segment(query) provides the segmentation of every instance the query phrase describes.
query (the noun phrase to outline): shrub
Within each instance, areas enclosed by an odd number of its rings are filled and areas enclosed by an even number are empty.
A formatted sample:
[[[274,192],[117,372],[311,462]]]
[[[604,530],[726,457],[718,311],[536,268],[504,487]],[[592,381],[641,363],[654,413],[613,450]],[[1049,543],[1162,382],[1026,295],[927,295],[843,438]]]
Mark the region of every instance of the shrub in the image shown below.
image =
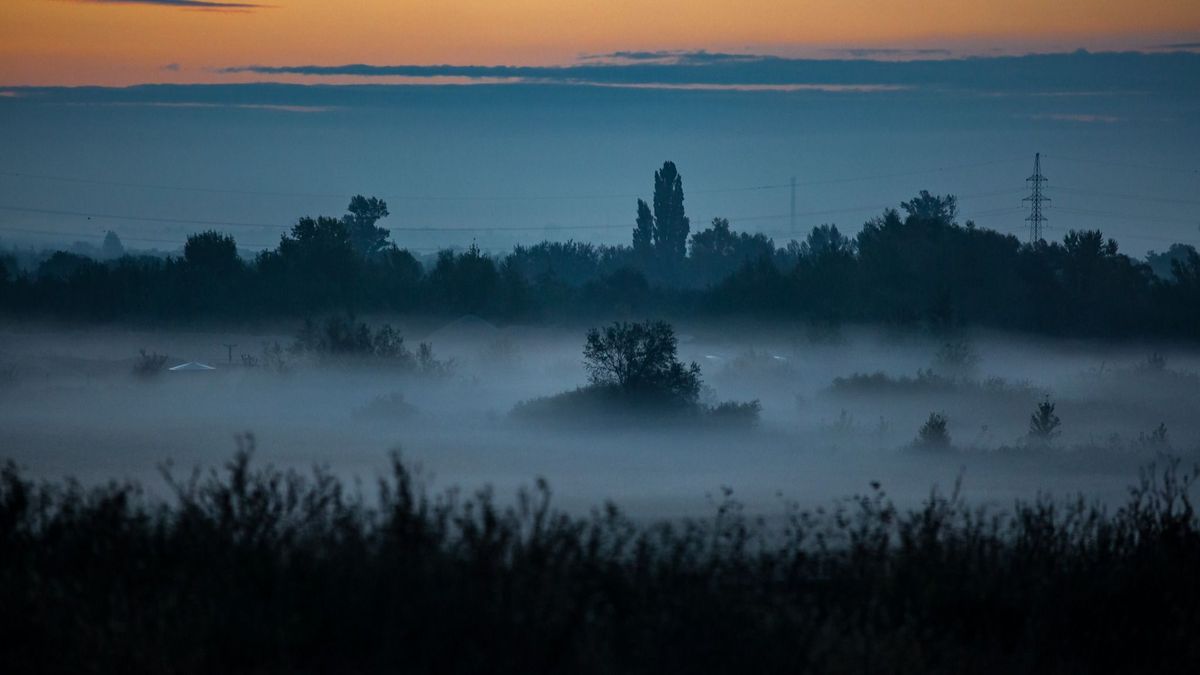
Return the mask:
[[[263,341],[260,355],[241,354],[241,360],[244,367],[249,368],[262,368],[278,374],[282,374],[290,371],[290,364],[281,345],[277,341],[269,342]]]
[[[954,378],[968,378],[974,376],[977,370],[980,359],[978,354],[971,343],[965,340],[958,340],[943,343],[934,355],[932,370],[947,377]]]
[[[1148,434],[1144,433],[1139,433],[1138,444],[1145,449],[1161,452],[1169,449],[1170,447],[1167,430],[1165,423],[1161,423]]]
[[[758,424],[761,411],[761,404],[757,399],[749,402],[741,402],[729,401],[720,403],[708,409],[707,413],[709,421],[718,426],[729,428],[753,428]]]
[[[918,435],[914,445],[919,448],[926,449],[947,449],[952,443],[947,429],[948,421],[942,413],[931,412],[928,418],[918,431]]]
[[[351,316],[332,316],[319,323],[307,319],[289,351],[296,354],[311,354],[323,361],[359,361],[392,366],[404,370],[421,374],[440,376],[450,374],[453,361],[436,359],[431,344],[421,343],[416,354],[409,350],[402,335],[387,323],[373,330],[367,323],[357,321]]]
[[[451,374],[453,367],[453,359],[440,360],[435,357],[430,343],[423,342],[419,344],[416,360],[417,369],[420,374],[428,376],[441,377]]]
[[[367,323],[357,321],[351,316],[334,315],[319,323],[306,319],[291,348],[292,353],[308,353],[324,359],[369,358],[394,361],[402,365],[413,366],[413,356],[404,343],[404,338],[388,324],[373,331]]]
[[[1047,397],[1044,401],[1038,404],[1035,412],[1031,415],[1029,429],[1029,437],[1033,440],[1043,444],[1047,443],[1060,433],[1058,429],[1061,423],[1059,416],[1055,414],[1055,404]]]
[[[135,360],[132,370],[133,374],[137,377],[145,379],[153,378],[163,372],[169,356],[152,352],[148,352],[144,349],[140,349],[138,357]]]
[[[1156,351],[1150,354],[1140,365],[1141,369],[1147,372],[1158,373],[1166,370],[1167,360],[1165,356]]]

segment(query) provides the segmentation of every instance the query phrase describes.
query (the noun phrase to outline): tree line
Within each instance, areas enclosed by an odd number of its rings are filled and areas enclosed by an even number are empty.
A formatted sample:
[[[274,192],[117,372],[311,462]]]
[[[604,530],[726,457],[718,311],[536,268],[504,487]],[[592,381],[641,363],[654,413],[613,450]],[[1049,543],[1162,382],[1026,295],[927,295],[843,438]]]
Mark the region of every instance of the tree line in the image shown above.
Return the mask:
[[[188,237],[181,256],[161,258],[128,254],[104,261],[59,250],[31,268],[19,269],[13,257],[0,257],[0,311],[12,316],[105,321],[245,320],[350,311],[473,314],[504,320],[638,316],[650,313],[693,316],[741,314],[835,325],[844,322],[883,323],[940,330],[969,325],[1044,334],[1113,337],[1138,335],[1186,337],[1200,335],[1200,253],[1181,243],[1141,261],[1120,253],[1117,242],[1096,230],[1071,230],[1059,241],[1024,243],[1014,236],[958,221],[956,197],[925,192],[867,221],[856,235],[847,236],[834,225],[815,226],[804,239],[779,246],[766,235],[734,231],[723,217],[694,232],[685,211],[682,175],[671,161],[655,172],[652,201],[637,200],[631,245],[608,246],[575,241],[519,245],[506,255],[489,255],[473,245],[465,250],[443,250],[427,265],[396,243],[380,222],[390,214],[383,199],[355,196],[343,217],[301,217],[275,248],[243,259],[232,235],[209,230]]]

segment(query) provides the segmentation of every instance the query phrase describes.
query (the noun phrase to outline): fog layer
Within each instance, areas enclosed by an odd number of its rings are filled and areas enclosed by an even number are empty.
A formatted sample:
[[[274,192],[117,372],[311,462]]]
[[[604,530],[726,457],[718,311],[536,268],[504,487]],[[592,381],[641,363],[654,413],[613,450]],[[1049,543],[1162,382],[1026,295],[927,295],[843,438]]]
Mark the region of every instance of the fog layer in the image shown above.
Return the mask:
[[[1017,496],[1078,493],[1108,503],[1122,498],[1138,467],[1165,450],[1187,453],[1199,442],[1200,354],[1182,347],[1038,341],[993,335],[932,338],[864,329],[827,330],[676,324],[681,358],[702,366],[705,400],[759,400],[762,420],[754,430],[695,429],[650,421],[625,428],[593,425],[586,420],[517,420],[508,415],[517,402],[572,389],[587,382],[580,352],[586,326],[499,327],[472,316],[453,321],[411,320],[396,325],[411,343],[430,341],[438,361],[453,360],[446,374],[406,374],[365,364],[321,364],[284,351],[277,364],[262,359],[263,346],[291,344],[294,329],[250,333],[75,330],[24,326],[0,331],[0,454],[44,479],[72,475],[86,482],[135,477],[155,489],[157,467],[168,462],[177,468],[214,467],[231,455],[236,434],[254,433],[260,460],[287,466],[326,465],[342,477],[374,480],[392,448],[419,464],[435,486],[494,487],[503,495],[541,475],[551,482],[560,506],[583,511],[610,498],[636,515],[657,517],[705,513],[712,497],[726,487],[758,511],[770,511],[784,499],[814,506],[854,493],[876,480],[902,502],[915,502],[936,485],[949,489],[960,476],[971,498],[1005,504]],[[913,447],[913,440],[931,411],[946,415],[952,447],[938,452]],[[146,379],[132,375],[139,349],[166,356],[166,367],[196,361],[216,367],[209,371],[166,370]],[[1063,422],[1049,443],[1031,443],[1028,432],[1035,406],[1049,399]]]

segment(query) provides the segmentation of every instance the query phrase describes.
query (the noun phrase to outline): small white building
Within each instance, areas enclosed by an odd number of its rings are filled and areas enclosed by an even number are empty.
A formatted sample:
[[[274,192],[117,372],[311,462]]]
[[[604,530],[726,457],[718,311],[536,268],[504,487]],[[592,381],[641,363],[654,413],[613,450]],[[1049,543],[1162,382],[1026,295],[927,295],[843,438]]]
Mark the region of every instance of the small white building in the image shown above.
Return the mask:
[[[193,361],[180,364],[168,369],[171,372],[203,372],[216,370],[215,367],[202,363]]]

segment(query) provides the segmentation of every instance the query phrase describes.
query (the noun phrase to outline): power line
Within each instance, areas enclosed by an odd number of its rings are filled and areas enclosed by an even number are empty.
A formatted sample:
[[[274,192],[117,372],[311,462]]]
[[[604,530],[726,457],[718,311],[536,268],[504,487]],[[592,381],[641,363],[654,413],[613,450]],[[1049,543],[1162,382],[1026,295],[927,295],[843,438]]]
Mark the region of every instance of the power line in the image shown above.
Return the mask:
[[[104,233],[56,230],[51,231],[0,226],[0,232],[35,235],[44,237],[51,236],[64,236],[103,239]],[[118,235],[122,241],[145,243],[169,244],[181,247],[187,238],[172,239]],[[247,243],[239,240],[236,245],[240,248],[251,249],[272,249],[278,244]],[[405,246],[404,249],[412,251],[427,252],[442,250],[437,247],[421,247]]]
[[[322,193],[250,190],[215,188],[199,186],[184,186],[104,180],[73,176],[42,174],[13,171],[0,171],[0,175],[14,177],[72,183],[117,187],[216,194],[231,194],[253,196],[332,198],[348,198],[352,195]]]
[[[1105,191],[1061,186],[1056,184],[1055,190],[1064,192],[1136,201],[1155,202],[1183,205],[1195,205],[1200,206],[1200,200],[1194,200],[1143,195],[1137,195],[1125,193],[1117,193]]]
[[[1058,160],[1073,162],[1125,168],[1131,168],[1145,170],[1175,173],[1194,174],[1200,174],[1200,168],[1171,167],[1150,165],[1117,161],[1070,157],[1058,155],[1048,155],[1048,157]]]
[[[0,175],[13,177],[115,187],[251,196],[319,198],[324,199],[349,199],[355,195],[348,193],[324,193],[320,192],[256,190],[117,181],[84,177],[3,170]],[[636,192],[617,193],[521,195],[517,194],[499,195],[380,195],[385,199],[396,201],[503,201],[633,199],[644,195]],[[1011,162],[1019,158],[1005,158],[984,161],[886,173],[811,180],[794,182],[796,186],[813,186],[894,178],[975,168]],[[718,194],[792,188],[792,182],[786,183],[688,190],[688,194]]]
[[[246,227],[283,229],[289,226],[275,224],[199,219],[165,218],[149,216],[40,208],[0,204],[0,210],[14,212],[78,217],[92,219],[208,226],[215,227]],[[449,232],[456,231],[479,232],[530,231],[545,230],[546,226],[412,226],[387,228],[393,232]],[[891,204],[876,204],[805,212],[795,212],[795,216],[815,216],[878,210],[893,208]],[[619,225],[584,225],[554,226],[552,229],[566,231],[616,229],[626,229],[633,226],[623,224]],[[791,213],[739,216],[728,217],[732,221],[768,220],[791,216]],[[960,195],[964,199],[1011,194],[1013,190]]]
[[[1011,206],[1007,207],[1002,207],[980,211],[977,211],[971,214],[974,217],[985,217],[1004,214],[1009,214],[1024,210],[1025,207],[1021,206]]]
[[[277,228],[282,226],[275,224],[238,222],[230,221],[153,217],[123,214],[117,214],[37,208],[8,205],[0,205],[0,210],[27,213],[81,217],[92,219],[121,220],[147,222],[224,227],[240,227]]]
[[[1181,219],[1166,218],[1151,216],[1147,216],[1143,214],[1127,214],[1108,211],[1087,209],[1063,207],[1057,207],[1056,211],[1102,218],[1117,218],[1133,222],[1143,221],[1152,222],[1157,222],[1167,224],[1184,224],[1191,225],[1200,224],[1200,222]]]
[[[50,236],[59,236],[82,237],[102,239],[105,235],[101,233],[57,230],[51,231],[0,226],[0,231],[21,234],[39,235],[43,237]],[[179,239],[170,239],[119,235],[122,241],[128,241],[144,243],[153,243],[170,244],[181,246],[184,242]],[[272,248],[274,244],[267,245],[261,244],[247,244],[243,242],[238,242],[238,246],[244,248],[254,248],[263,249]]]

